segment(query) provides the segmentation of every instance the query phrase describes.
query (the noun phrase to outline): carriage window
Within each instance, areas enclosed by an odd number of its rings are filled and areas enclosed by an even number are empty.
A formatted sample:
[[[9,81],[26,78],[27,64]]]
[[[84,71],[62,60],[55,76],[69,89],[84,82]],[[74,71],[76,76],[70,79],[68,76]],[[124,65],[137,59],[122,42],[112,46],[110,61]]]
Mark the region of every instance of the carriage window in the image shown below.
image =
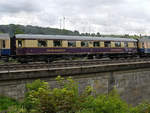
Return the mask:
[[[1,41],[3,42],[2,45],[3,49],[4,48],[6,47],[5,42],[5,40]]]
[[[74,41],[68,41],[68,47],[76,47],[76,42]]]
[[[60,40],[55,40],[53,41],[54,43],[54,47],[58,47],[62,46],[62,41]]]
[[[18,40],[18,47],[22,47],[22,40]]]
[[[134,47],[137,47],[137,43],[135,41],[134,43]]]
[[[115,42],[115,47],[121,47],[121,42]]]
[[[81,41],[81,47],[88,47],[88,42],[86,41]]]
[[[45,40],[38,40],[38,47],[47,47],[47,41]]]
[[[124,42],[124,47],[128,47],[128,42]]]
[[[144,46],[144,41],[142,44],[142,48],[146,48]]]
[[[93,46],[96,47],[100,47],[100,42],[96,42],[98,41],[94,42],[93,41]]]
[[[110,41],[106,41],[105,43],[104,41],[104,46],[106,47],[110,47],[111,43]]]

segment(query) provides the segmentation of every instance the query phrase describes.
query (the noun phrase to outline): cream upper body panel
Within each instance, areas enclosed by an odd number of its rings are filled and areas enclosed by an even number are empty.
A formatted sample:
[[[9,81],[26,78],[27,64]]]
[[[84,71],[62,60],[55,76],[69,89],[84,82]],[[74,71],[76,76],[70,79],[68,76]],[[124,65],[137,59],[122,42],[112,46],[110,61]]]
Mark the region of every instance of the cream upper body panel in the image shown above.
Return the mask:
[[[33,35],[23,34],[19,34],[17,35],[16,36],[16,47],[19,47],[18,40],[22,40],[21,44],[22,46],[20,47],[39,47],[38,44],[38,40],[46,40],[46,47],[64,47],[64,48],[68,47],[68,45],[69,41],[73,41],[75,42],[74,47],[79,47],[83,48],[85,47],[94,48],[93,42],[97,41],[99,46],[94,46],[97,48],[101,48],[106,47],[113,48],[117,47],[122,48],[125,46],[124,43],[125,42],[129,43],[128,44],[129,49],[130,48],[134,48],[136,46],[133,44],[137,42],[138,41],[134,39],[122,38],[116,38],[104,37],[106,38],[100,37],[93,37],[77,36],[72,36],[56,35]],[[56,41],[58,40],[60,44],[59,46],[55,46],[57,42],[56,43],[53,41],[57,40]],[[83,46],[83,43],[87,44],[85,45],[87,46]],[[70,47],[72,46],[69,46],[69,48]]]

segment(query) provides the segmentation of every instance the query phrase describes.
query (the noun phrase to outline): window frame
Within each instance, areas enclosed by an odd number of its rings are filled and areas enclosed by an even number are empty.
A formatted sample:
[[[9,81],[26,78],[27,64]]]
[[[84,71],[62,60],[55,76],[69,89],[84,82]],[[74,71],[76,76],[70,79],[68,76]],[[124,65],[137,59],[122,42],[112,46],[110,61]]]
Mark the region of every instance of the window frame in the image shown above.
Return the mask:
[[[134,47],[137,48],[137,42],[132,42],[134,43]]]
[[[117,41],[119,42],[115,42],[115,47],[117,48],[121,48],[121,42]]]
[[[104,47],[106,48],[110,48],[111,46],[111,41],[104,41]],[[106,45],[107,43],[107,47]]]
[[[125,48],[129,48],[129,43],[128,42],[124,42],[124,46]]]
[[[47,47],[48,46],[47,41],[48,40],[38,40],[38,47]],[[46,45],[43,46],[39,44],[40,41],[45,42]]]
[[[81,46],[81,47],[85,47],[89,47],[88,41],[81,41]],[[84,46],[82,44],[83,42],[84,44]]]
[[[142,42],[142,48],[145,48],[145,44],[146,43]]]
[[[2,48],[6,48],[6,40],[2,40]]]
[[[62,47],[62,40],[53,40],[53,46],[55,47]],[[55,41],[59,41],[60,45],[58,45],[56,46]]]
[[[22,48],[22,47],[23,43],[22,45],[23,41],[24,40],[18,40],[18,48]],[[19,43],[20,42],[22,43]]]
[[[98,41],[93,41],[93,47],[100,47],[100,42]],[[95,46],[95,43],[99,44],[97,45],[99,46]]]
[[[76,47],[76,41],[68,41],[68,48],[69,47]],[[73,46],[69,45],[70,42],[71,43],[73,44],[71,45]],[[72,42],[73,42],[74,43],[72,43]]]

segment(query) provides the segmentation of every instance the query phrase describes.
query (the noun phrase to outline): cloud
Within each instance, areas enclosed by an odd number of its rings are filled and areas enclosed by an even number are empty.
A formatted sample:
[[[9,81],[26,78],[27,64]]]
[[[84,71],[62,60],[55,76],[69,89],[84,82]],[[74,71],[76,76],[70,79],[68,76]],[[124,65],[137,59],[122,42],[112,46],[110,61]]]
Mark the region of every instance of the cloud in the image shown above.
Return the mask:
[[[36,1],[34,4],[34,1],[30,0],[32,1],[24,0],[1,0],[0,3],[0,13],[6,14],[9,13],[15,13],[26,12],[31,13],[32,12],[39,11],[39,8],[36,7]]]
[[[150,2],[149,0],[145,0],[141,2],[141,0],[43,0],[45,1],[37,0],[29,0],[31,1],[23,0],[1,0],[0,3],[0,13],[1,15],[0,20],[0,24],[7,24],[12,23],[25,24],[25,25],[29,24],[48,27],[55,27],[60,28],[61,25],[62,29],[64,27],[67,29],[74,30],[78,30],[81,32],[97,32],[113,34],[113,33],[120,34],[132,33],[132,34],[136,33],[137,34],[143,33],[144,34],[150,34],[150,25],[149,21],[150,19],[150,15],[149,11],[150,9],[149,4],[150,6]],[[65,21],[64,19],[65,16]]]

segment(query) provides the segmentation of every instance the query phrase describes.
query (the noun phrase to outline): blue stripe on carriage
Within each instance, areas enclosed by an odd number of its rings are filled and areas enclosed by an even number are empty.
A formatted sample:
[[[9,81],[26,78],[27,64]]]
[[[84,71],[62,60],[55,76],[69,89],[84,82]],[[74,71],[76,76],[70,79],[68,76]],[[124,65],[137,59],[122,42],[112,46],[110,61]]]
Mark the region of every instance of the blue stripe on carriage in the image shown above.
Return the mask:
[[[145,53],[150,53],[150,48],[144,48],[142,51]]]
[[[4,55],[10,55],[10,49],[1,49],[1,53],[2,57]]]
[[[144,53],[145,49],[144,48],[140,48],[139,51],[142,53]]]

